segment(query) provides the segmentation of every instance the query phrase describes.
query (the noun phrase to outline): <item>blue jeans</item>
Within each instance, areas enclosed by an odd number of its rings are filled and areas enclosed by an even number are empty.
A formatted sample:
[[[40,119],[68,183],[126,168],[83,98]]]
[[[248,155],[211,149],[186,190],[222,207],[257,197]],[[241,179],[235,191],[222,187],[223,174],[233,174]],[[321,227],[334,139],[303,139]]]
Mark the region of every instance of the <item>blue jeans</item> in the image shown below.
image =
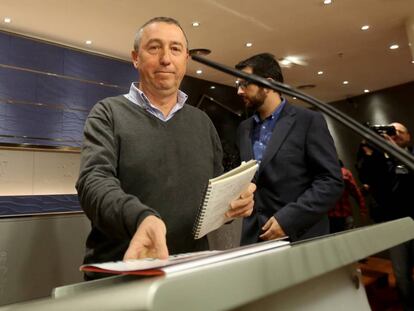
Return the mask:
[[[394,273],[396,278],[397,288],[400,295],[404,310],[414,310],[414,284],[412,275],[414,263],[414,239],[409,241],[401,244],[389,249],[389,252],[392,263]]]

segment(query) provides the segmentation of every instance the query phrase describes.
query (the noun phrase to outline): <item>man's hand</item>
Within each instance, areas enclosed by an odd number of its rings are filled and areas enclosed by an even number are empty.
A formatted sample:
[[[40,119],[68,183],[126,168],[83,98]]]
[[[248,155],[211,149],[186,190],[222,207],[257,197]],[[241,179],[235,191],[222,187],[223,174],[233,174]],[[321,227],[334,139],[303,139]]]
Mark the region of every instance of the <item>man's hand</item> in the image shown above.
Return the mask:
[[[265,241],[283,237],[287,235],[285,233],[278,223],[274,216],[272,216],[265,224],[261,229],[265,232],[259,236],[262,240],[266,240]]]
[[[247,217],[251,215],[253,211],[254,201],[253,199],[254,195],[253,196],[255,189],[256,191],[256,185],[252,183],[250,183],[250,184],[246,190],[242,193],[238,199],[233,200],[230,204],[230,209],[226,212],[225,216],[230,218],[239,217]]]
[[[152,258],[167,259],[169,255],[167,246],[166,241],[166,226],[162,220],[154,216],[148,216],[142,221],[133,237],[132,238],[123,259],[126,260],[131,259]]]
[[[384,139],[393,145],[397,147],[399,146],[397,144],[393,137],[396,137],[394,136],[390,136],[386,134],[384,134],[382,135]]]

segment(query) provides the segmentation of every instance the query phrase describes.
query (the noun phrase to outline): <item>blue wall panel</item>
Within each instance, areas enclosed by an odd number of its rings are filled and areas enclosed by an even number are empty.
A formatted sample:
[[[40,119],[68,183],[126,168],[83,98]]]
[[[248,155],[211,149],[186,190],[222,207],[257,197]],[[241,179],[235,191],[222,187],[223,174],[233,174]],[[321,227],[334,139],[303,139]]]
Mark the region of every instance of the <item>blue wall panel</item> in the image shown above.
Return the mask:
[[[98,84],[88,83],[76,80],[66,79],[50,76],[39,76],[37,90],[38,91],[37,98],[37,102],[46,103],[52,105],[59,105],[66,109],[73,109],[90,111],[90,110],[97,101],[106,97],[117,95],[121,93],[127,93],[126,89],[104,86]]]
[[[33,73],[18,71],[12,69],[4,68],[0,68],[0,99],[3,99],[31,101],[31,102],[36,101],[36,79],[37,75]]]
[[[82,142],[83,136],[83,130],[84,124],[88,114],[88,112],[78,111],[64,111],[63,116],[63,123],[62,134],[61,138],[66,141],[71,141],[71,146],[80,147]]]
[[[65,50],[65,58],[64,71],[65,75],[89,80],[128,87],[131,81],[135,80],[137,75],[132,63],[113,60],[109,58],[101,57],[72,50]]]
[[[4,133],[7,130],[5,122],[7,118],[6,115],[6,106],[7,104],[3,101],[0,100],[0,133]]]
[[[34,195],[32,196],[0,196],[0,216],[23,215],[43,213],[70,212],[80,212],[81,210],[77,195]]]
[[[22,105],[18,104],[16,105],[8,104],[6,107],[6,116],[5,125],[6,129],[5,134],[10,135],[24,136],[57,139],[61,137],[62,133],[62,119],[63,111],[56,109],[50,109],[46,107],[29,105]]]
[[[74,109],[87,110],[89,111],[92,105],[87,97],[90,88],[94,88],[97,86],[74,80],[62,79],[55,77],[43,76],[39,78],[38,91],[38,102],[47,103],[51,105],[59,105],[66,109]]]
[[[63,48],[54,45],[42,43],[41,42],[19,37],[11,37],[10,44],[10,51],[11,51],[8,64],[13,66],[58,74],[63,74],[64,50]]]
[[[10,36],[5,34],[5,33],[0,32],[0,64],[7,64],[9,60],[10,42]]]
[[[84,123],[89,112],[95,103],[104,98],[126,93],[131,82],[136,80],[137,74],[131,63],[71,49],[41,41],[23,37],[8,33],[0,32],[0,139],[0,143],[23,143],[47,146],[60,146],[79,147],[81,143]],[[6,68],[1,65],[13,66],[16,68]]]

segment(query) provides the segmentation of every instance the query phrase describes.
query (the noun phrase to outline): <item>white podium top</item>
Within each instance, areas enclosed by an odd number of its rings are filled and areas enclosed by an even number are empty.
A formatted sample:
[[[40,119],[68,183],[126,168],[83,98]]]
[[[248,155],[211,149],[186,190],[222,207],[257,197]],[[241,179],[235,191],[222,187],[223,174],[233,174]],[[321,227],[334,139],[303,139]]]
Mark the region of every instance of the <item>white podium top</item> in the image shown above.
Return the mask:
[[[231,259],[190,268],[162,276],[146,278],[131,276],[117,276],[105,279],[71,285],[55,289],[56,300],[52,298],[10,306],[0,310],[111,310],[219,310],[236,308],[304,282],[318,277],[401,243],[414,238],[414,222],[410,217],[394,221],[365,227],[319,238],[291,244],[291,247],[270,249]]]

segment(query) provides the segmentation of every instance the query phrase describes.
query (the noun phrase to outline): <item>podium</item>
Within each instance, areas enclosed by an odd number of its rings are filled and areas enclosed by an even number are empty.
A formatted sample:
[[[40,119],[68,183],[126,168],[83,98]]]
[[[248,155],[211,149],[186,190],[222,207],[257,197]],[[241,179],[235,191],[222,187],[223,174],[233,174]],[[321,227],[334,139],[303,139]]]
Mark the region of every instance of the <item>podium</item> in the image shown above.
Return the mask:
[[[186,270],[156,277],[118,276],[89,282],[85,282],[56,288],[51,298],[14,305],[2,310],[167,310],[333,310],[370,310],[356,261],[414,238],[414,222],[410,217],[397,220],[370,226],[300,242],[292,243],[290,247],[275,248]],[[258,247],[252,244],[251,248]]]

